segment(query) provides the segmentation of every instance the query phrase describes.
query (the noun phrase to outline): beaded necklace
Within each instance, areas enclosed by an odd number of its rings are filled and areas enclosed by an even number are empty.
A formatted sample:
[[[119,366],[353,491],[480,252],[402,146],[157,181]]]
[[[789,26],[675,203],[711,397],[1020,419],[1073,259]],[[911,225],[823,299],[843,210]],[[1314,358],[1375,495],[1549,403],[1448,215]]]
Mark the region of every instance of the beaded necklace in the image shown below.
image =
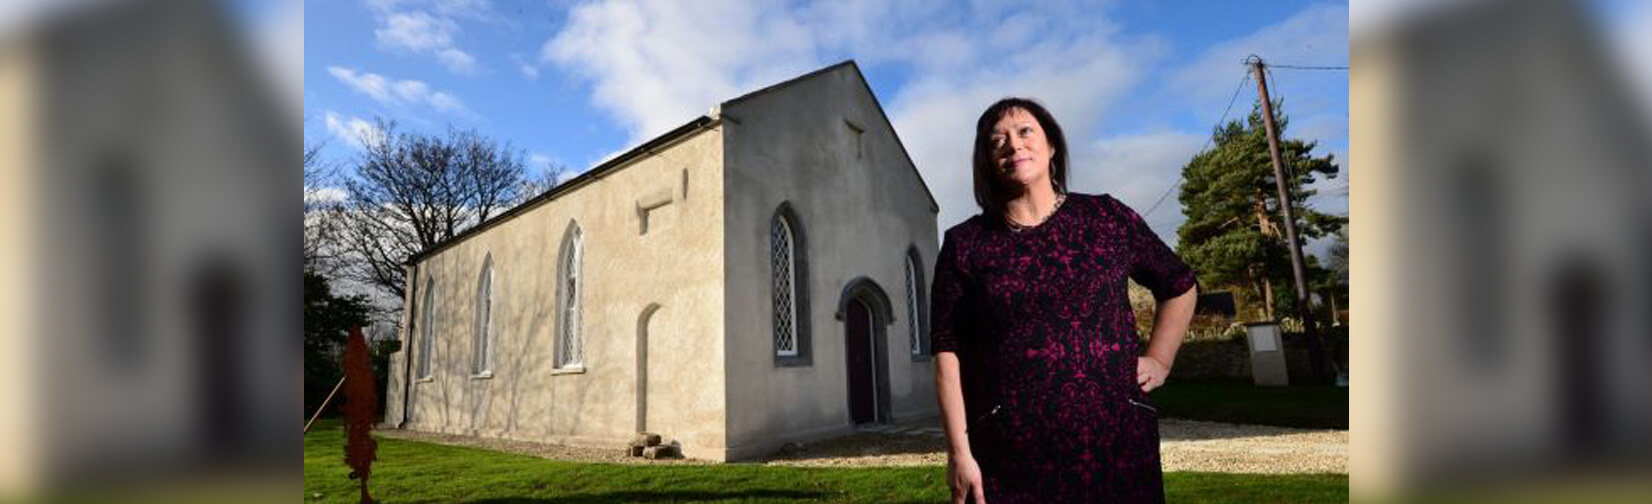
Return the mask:
[[[1067,194],[1063,192],[1058,194],[1051,211],[1036,222],[1029,225],[1025,225],[1019,224],[1011,220],[1007,212],[1004,213],[1003,218],[1010,231],[1014,233],[1019,233],[1028,229],[1034,228],[1042,224],[1055,214],[1065,200]]]

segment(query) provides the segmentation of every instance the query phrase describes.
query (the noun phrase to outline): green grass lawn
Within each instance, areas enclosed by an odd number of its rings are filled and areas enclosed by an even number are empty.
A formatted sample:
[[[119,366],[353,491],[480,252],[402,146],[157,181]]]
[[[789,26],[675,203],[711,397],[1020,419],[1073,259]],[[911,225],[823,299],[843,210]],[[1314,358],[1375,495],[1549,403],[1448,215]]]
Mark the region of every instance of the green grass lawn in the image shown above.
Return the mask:
[[[518,502],[595,503],[618,502],[747,502],[918,503],[945,502],[949,496],[942,467],[878,468],[802,468],[740,464],[714,465],[628,465],[573,463],[470,448],[379,438],[378,462],[374,462],[370,490],[374,498],[384,503]],[[1165,474],[1169,502],[1345,502],[1349,500],[1348,475],[1248,475],[1174,472]],[[357,482],[348,478],[349,469],[343,464],[343,432],[337,420],[318,424],[305,436],[304,495],[306,502],[357,502]]]
[[[1277,387],[1257,387],[1246,381],[1173,381],[1151,393],[1151,399],[1159,408],[1162,416],[1173,418],[1307,428],[1348,429],[1348,389],[1326,385],[1308,385]]]

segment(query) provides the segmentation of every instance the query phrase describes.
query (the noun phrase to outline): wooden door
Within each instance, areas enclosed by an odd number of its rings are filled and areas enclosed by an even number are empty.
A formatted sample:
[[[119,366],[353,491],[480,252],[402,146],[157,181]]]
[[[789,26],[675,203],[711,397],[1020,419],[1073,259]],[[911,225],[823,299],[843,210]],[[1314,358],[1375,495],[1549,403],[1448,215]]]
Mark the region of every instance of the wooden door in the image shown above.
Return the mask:
[[[849,303],[847,318],[846,345],[848,356],[849,392],[851,416],[854,425],[876,421],[875,407],[876,401],[874,389],[875,377],[875,369],[872,348],[872,318],[869,310],[859,299]]]

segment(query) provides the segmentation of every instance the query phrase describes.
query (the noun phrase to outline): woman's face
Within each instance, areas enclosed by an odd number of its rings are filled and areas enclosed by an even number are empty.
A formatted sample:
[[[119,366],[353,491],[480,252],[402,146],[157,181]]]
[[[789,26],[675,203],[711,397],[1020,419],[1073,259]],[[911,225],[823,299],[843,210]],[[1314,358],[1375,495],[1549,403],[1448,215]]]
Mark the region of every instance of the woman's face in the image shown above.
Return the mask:
[[[1038,183],[1047,183],[1050,176],[1051,159],[1054,153],[1042,127],[1034,115],[1023,109],[1013,107],[995,124],[990,139],[995,164],[1002,180],[1016,186],[1031,187]]]

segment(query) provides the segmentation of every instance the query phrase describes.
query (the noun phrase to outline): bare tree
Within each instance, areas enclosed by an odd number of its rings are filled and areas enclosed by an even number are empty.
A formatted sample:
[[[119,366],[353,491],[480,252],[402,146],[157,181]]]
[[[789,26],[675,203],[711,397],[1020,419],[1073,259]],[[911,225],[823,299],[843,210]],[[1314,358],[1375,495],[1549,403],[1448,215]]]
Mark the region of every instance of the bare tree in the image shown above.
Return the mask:
[[[329,217],[329,210],[339,204],[337,184],[338,176],[336,164],[324,160],[321,155],[325,142],[305,146],[303,161],[304,165],[303,263],[306,270],[330,275],[336,265],[333,221]]]
[[[394,123],[378,120],[377,131],[363,142],[364,151],[350,178],[344,182],[345,201],[332,212],[342,251],[347,255],[345,274],[399,300],[405,296],[404,262],[413,255],[449,239],[520,201],[526,183],[523,154],[478,133],[449,127],[445,136],[396,132]]]
[[[320,162],[320,153],[324,142],[305,146],[303,159],[304,177],[304,186],[307,191],[312,188],[322,184],[323,179],[331,174],[330,166]]]
[[[520,199],[524,201],[538,196],[560,185],[572,172],[570,168],[559,163],[551,162],[542,167],[536,175],[527,177],[524,181],[523,188],[520,194]]]

